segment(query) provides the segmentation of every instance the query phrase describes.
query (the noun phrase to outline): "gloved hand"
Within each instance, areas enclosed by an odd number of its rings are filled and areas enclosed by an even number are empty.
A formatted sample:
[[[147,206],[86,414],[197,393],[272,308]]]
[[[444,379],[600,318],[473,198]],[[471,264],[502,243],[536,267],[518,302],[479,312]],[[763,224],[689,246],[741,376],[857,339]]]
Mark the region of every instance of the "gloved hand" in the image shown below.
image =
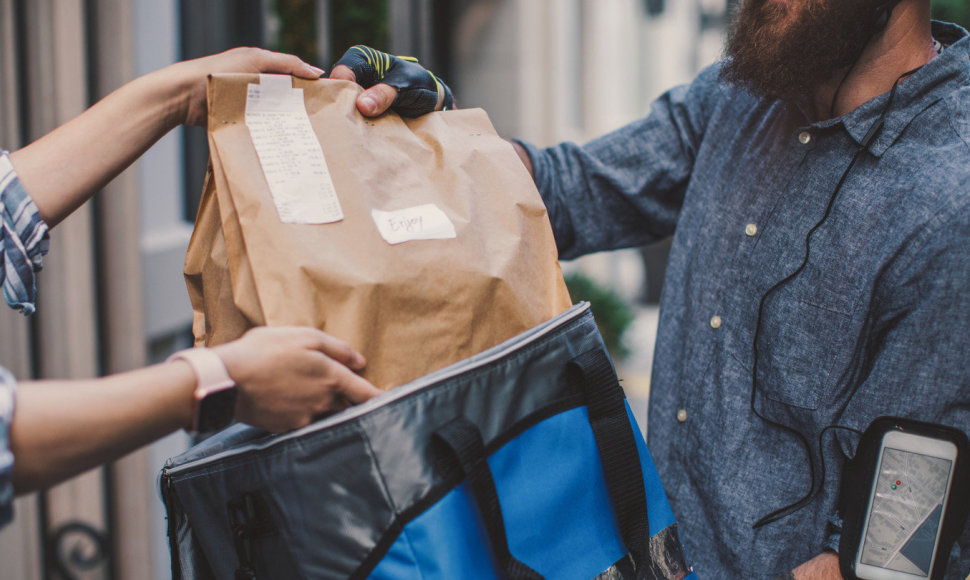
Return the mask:
[[[350,48],[332,68],[330,78],[355,81],[367,90],[358,98],[357,107],[366,116],[378,116],[390,108],[404,117],[417,117],[436,110],[447,110],[455,108],[453,95],[449,87],[411,57],[398,57],[361,45],[357,45]]]

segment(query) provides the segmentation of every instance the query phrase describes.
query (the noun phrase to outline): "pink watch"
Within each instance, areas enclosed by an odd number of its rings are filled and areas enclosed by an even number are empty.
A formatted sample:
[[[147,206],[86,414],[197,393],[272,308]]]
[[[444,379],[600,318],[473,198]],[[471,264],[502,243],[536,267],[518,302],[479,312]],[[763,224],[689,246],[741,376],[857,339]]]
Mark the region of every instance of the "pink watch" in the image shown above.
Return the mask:
[[[166,361],[169,362],[180,359],[188,362],[196,374],[198,381],[194,394],[196,411],[191,432],[196,433],[218,430],[230,424],[234,416],[237,393],[236,384],[229,375],[220,357],[213,350],[203,347],[183,349],[171,355]]]

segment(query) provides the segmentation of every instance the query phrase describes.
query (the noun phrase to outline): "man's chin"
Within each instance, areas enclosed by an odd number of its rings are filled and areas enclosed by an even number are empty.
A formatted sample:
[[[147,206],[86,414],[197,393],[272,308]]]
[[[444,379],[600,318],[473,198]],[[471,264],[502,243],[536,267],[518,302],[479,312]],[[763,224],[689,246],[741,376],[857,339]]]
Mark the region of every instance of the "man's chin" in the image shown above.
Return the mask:
[[[727,61],[721,71],[720,76],[722,81],[747,91],[757,96],[792,103],[800,101],[812,92],[813,88],[803,82],[799,82],[787,71],[766,72],[765,67],[740,66],[734,61]]]
[[[758,95],[789,101],[801,101],[858,59],[869,37],[866,33],[869,13],[868,5],[862,1],[830,0],[824,3],[819,0],[745,0],[732,27],[726,50],[730,58],[722,72],[722,79]]]

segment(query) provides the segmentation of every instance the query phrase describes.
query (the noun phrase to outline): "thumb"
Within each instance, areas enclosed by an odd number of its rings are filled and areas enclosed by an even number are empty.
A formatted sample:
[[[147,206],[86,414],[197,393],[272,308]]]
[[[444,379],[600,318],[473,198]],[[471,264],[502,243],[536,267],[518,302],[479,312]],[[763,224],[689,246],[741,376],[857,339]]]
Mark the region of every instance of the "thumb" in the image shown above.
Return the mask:
[[[370,117],[375,117],[381,115],[389,109],[397,97],[397,90],[389,85],[380,83],[363,92],[357,99],[357,107],[363,115]]]

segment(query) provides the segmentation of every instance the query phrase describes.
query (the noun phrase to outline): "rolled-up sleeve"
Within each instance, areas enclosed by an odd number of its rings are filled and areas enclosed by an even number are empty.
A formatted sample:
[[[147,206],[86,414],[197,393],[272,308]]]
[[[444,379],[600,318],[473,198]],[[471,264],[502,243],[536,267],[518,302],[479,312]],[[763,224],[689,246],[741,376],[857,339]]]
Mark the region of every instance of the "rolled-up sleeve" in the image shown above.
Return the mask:
[[[48,227],[41,217],[36,206],[22,185],[5,151],[0,151],[0,208],[2,212],[2,220],[0,258],[0,280],[4,297],[10,306],[28,315],[35,311],[36,288],[35,274],[42,268],[42,259],[49,249]]]
[[[9,446],[9,431],[14,411],[16,382],[12,375],[5,369],[0,366],[0,529],[12,520],[14,491],[12,480],[14,458]]]

